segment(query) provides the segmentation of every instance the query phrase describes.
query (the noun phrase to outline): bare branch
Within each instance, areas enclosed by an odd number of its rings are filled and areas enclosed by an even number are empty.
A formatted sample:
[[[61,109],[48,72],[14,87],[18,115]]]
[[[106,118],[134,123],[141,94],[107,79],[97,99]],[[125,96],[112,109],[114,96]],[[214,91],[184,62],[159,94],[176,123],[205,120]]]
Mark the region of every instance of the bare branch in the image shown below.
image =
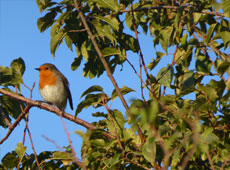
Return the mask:
[[[39,170],[41,170],[41,169],[38,159],[35,149],[33,143],[31,134],[28,127],[27,126],[27,131],[29,135],[30,140],[33,152],[34,152],[36,163],[38,167]]]
[[[73,154],[75,158],[75,163],[84,170],[87,170],[83,163],[81,162],[77,156],[72,143],[72,140],[68,131],[66,125],[62,116],[60,116],[64,130],[67,136],[68,141],[71,148]]]
[[[61,152],[64,152],[63,148],[62,148],[53,140],[44,135],[42,135],[43,138],[49,142],[50,142],[56,146]]]
[[[63,118],[68,119],[68,120],[80,125],[88,129],[93,130],[97,129],[97,127],[81,119],[67,113],[66,112],[64,113],[59,109],[55,107],[49,105],[43,102],[39,101],[35,101],[13,93],[0,88],[0,93],[1,93],[15,99],[19,101],[21,101],[28,104],[28,105],[24,111],[27,112],[28,112],[31,107],[35,106],[40,108],[51,112],[59,116],[63,115]],[[16,123],[15,127],[18,123],[20,123],[16,121],[18,120],[19,121],[23,118],[26,113],[21,113],[18,118],[15,122]],[[114,139],[116,138],[107,132],[104,132],[104,135],[110,139]],[[0,143],[1,145],[1,141]]]
[[[27,105],[23,112],[20,114],[16,120],[12,125],[11,127],[10,125],[8,132],[4,138],[0,141],[0,144],[2,144],[10,135],[14,129],[23,118],[25,115],[29,110],[32,106],[31,105]],[[0,91],[2,90],[1,88]]]

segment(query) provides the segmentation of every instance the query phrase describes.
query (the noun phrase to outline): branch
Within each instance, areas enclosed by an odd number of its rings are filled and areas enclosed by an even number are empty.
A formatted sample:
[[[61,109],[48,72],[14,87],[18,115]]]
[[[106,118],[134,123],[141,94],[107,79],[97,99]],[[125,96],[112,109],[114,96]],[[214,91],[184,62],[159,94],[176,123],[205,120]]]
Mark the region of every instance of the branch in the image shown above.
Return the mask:
[[[66,119],[82,126],[89,130],[96,130],[97,128],[97,127],[81,119],[67,113],[62,111],[55,107],[49,105],[43,102],[39,101],[35,101],[13,93],[6,90],[0,88],[0,93],[15,99],[17,100],[28,104],[27,109],[27,111],[25,108],[24,112],[28,112],[30,108],[35,106],[40,108],[51,112],[59,116],[61,116]],[[107,132],[104,132],[104,135],[110,139],[114,139],[116,138]],[[13,125],[13,128],[15,123],[17,123],[17,120],[20,118],[19,122],[23,117],[24,117],[25,113],[21,113],[18,118]],[[1,145],[1,141],[0,143]],[[17,124],[15,125],[16,126]],[[10,128],[11,130],[11,127]]]
[[[133,119],[133,116],[130,111],[129,107],[120,90],[117,83],[114,78],[110,69],[99,47],[96,41],[94,36],[91,31],[88,25],[84,15],[80,9],[80,7],[78,5],[76,0],[74,0],[74,3],[75,7],[77,10],[84,26],[87,31],[88,34],[91,40],[98,55],[107,73],[107,74],[115,88],[116,91],[120,99],[128,114],[131,119]],[[137,129],[138,132],[141,138],[143,144],[145,141],[144,136],[142,131],[138,124],[135,122]]]
[[[39,170],[41,170],[41,169],[38,159],[37,154],[34,147],[31,134],[28,127],[27,126],[27,130],[30,140],[33,152],[34,152],[35,159]]]
[[[213,170],[215,170],[215,168],[212,160],[210,155],[208,151],[206,153],[210,164],[212,169]]]
[[[8,132],[4,138],[0,141],[0,144],[2,144],[10,135],[14,129],[18,124],[24,117],[29,110],[32,106],[28,105],[26,107],[18,117],[16,120],[12,125],[11,127],[10,125]],[[0,93],[1,91],[2,90],[4,89],[0,89]],[[7,90],[6,92],[8,92]],[[18,96],[17,94],[16,96]]]
[[[116,136],[117,140],[121,150],[123,150],[123,149],[120,139],[119,135],[117,131],[117,129],[114,122],[112,117],[110,113],[110,108],[108,108],[108,104],[106,98],[107,97],[104,97],[102,101],[103,102],[103,106],[104,106],[108,114],[110,122],[111,122],[114,128],[114,132]],[[105,94],[103,95],[105,96]]]
[[[224,55],[223,56],[220,50],[219,50],[210,43],[207,43],[207,45],[211,48],[212,48],[213,51],[224,61],[226,61],[226,59]],[[205,39],[205,35],[203,35],[203,34],[198,28],[194,26],[194,30],[197,34],[198,36],[204,40]]]
[[[68,141],[70,146],[71,146],[72,153],[75,158],[76,159],[74,159],[76,164],[84,170],[87,170],[83,163],[78,159],[80,158],[78,158],[73,146],[72,141],[72,140],[68,131],[66,125],[62,116],[60,116],[64,130],[67,136]]]
[[[179,6],[172,6],[163,5],[159,6],[154,6],[150,7],[138,8],[132,10],[132,9],[125,10],[121,10],[117,12],[119,13],[132,12],[130,11],[137,12],[146,10],[161,9],[171,9],[176,11],[180,9],[182,6],[178,7]],[[217,12],[205,11],[194,10],[193,12],[199,13],[212,15],[222,17],[224,17],[224,14],[222,13]],[[186,8],[182,10],[184,10],[184,11],[188,12],[191,10],[187,8]],[[188,7],[186,6],[184,6],[184,7]]]

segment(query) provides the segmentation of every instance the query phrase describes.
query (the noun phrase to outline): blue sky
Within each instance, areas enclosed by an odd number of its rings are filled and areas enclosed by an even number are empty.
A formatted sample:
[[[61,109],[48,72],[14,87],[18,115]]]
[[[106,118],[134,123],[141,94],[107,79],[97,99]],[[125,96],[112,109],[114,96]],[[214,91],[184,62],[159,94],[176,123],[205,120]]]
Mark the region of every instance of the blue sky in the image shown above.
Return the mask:
[[[50,30],[40,33],[37,27],[37,19],[45,14],[39,13],[35,0],[0,0],[0,55],[1,61],[0,65],[9,66],[12,60],[22,57],[26,65],[26,70],[23,77],[26,85],[31,87],[34,82],[36,83],[32,99],[37,100],[42,100],[38,88],[38,72],[34,69],[44,63],[50,63],[55,64],[58,69],[68,78],[73,99],[74,110],[81,100],[80,97],[83,91],[95,84],[100,85],[104,88],[106,93],[111,94],[113,88],[112,84],[106,74],[104,74],[99,78],[91,79],[82,77],[82,65],[77,71],[72,71],[70,66],[76,54],[68,49],[65,44],[62,44],[56,52],[56,58],[52,58],[49,45],[50,43]],[[68,145],[68,141],[59,117],[47,111],[35,107],[30,110],[29,124],[29,128],[32,134],[32,137],[36,152],[39,153],[46,150],[59,150],[51,143],[46,141],[42,136],[42,134],[53,140],[62,147]],[[125,64],[121,72],[119,65],[114,75],[114,76],[117,81],[119,86],[125,85],[138,91],[126,96],[125,97],[130,105],[131,99],[140,97],[140,83],[137,77],[127,64]],[[22,142],[25,124],[22,120],[10,136],[0,147],[0,159],[7,153],[15,149],[18,142]],[[73,141],[74,147],[77,153],[80,158],[81,138],[74,134],[74,130],[85,130],[84,128],[66,120],[67,127]],[[151,61],[155,55],[155,51],[152,45],[151,39],[147,36],[140,39],[142,45],[142,49],[148,61]],[[91,114],[93,112],[97,111],[93,109],[85,109],[77,116],[89,122],[95,121]],[[134,63],[138,63],[138,55],[129,53],[128,56],[130,61]],[[113,104],[112,108],[119,108],[122,112],[124,109],[118,99]],[[32,153],[31,145],[27,134],[26,139],[27,152]],[[22,93],[24,96],[29,98],[29,90],[22,86]],[[2,139],[8,131],[0,127],[0,138]],[[73,115],[74,115],[75,111],[70,110],[69,105],[68,105],[65,111]],[[148,98],[147,93],[146,94],[146,98]]]

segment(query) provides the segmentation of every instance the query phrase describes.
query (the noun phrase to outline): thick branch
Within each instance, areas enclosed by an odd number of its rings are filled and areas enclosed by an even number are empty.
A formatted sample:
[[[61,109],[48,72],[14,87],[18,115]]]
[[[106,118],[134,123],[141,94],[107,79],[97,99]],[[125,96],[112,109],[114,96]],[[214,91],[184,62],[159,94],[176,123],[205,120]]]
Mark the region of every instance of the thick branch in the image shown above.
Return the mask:
[[[62,111],[55,107],[49,105],[43,102],[39,101],[35,101],[13,93],[0,88],[0,93],[4,94],[5,95],[15,99],[24,103],[27,103],[31,107],[35,106],[40,108],[51,112],[57,115],[69,120],[86,128],[90,130],[94,130],[98,128],[97,127],[81,119],[69,114],[65,112],[63,113]],[[107,138],[114,139],[115,137],[110,134],[106,132],[104,134]],[[30,109],[29,107],[28,111]],[[24,116],[23,114],[22,117]]]

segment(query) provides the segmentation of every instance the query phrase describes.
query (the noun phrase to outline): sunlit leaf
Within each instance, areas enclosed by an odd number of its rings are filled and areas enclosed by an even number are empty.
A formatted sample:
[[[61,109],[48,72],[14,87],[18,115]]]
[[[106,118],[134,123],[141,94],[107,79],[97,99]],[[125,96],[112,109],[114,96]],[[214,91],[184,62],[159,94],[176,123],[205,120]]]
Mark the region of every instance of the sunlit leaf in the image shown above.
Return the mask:
[[[135,92],[136,91],[128,87],[124,86],[123,85],[121,89],[120,87],[120,91],[122,95],[123,95],[127,94],[131,92]],[[112,98],[113,101],[116,97],[118,97],[117,91],[115,90],[113,90],[111,98]]]
[[[96,85],[89,87],[87,90],[82,93],[81,98],[86,95],[93,92],[102,92],[103,90],[104,89],[100,86]]]
[[[162,69],[158,72],[157,77],[158,82],[164,86],[168,86],[168,88],[171,84],[174,72],[174,71],[173,67],[169,66],[167,67],[160,68]]]

